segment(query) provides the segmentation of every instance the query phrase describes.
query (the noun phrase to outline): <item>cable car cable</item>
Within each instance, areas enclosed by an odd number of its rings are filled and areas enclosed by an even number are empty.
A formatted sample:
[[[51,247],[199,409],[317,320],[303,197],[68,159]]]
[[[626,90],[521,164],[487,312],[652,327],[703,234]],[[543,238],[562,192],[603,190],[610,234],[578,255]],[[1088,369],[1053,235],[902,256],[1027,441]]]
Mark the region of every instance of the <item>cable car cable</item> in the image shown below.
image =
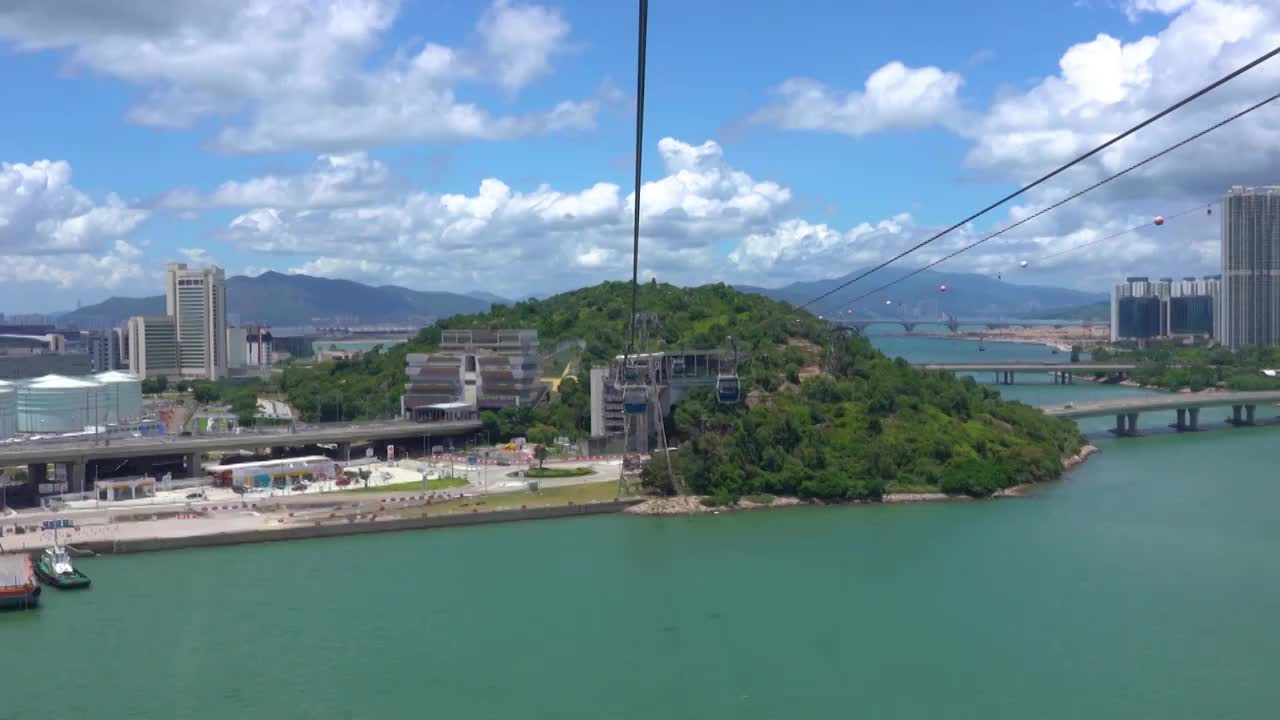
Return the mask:
[[[1041,216],[1081,196],[1155,160],[1280,98],[1280,93],[1276,93],[1233,115],[1164,149],[1050,205],[1025,218],[959,249],[878,288],[859,296],[849,303],[852,304],[916,275]]]
[[[642,163],[647,34],[648,0],[639,0],[637,75],[637,103],[635,141],[634,205],[633,214],[633,261],[630,328],[626,354],[633,352],[635,348],[638,287],[638,265]]]
[[[1133,134],[1268,60],[1280,53],[1280,47],[1276,47],[1258,58],[1176,102],[1163,110],[1059,167],[954,224],[876,266],[798,306],[801,310],[840,291],[854,283],[931,243],[1011,200],[1021,195]]]

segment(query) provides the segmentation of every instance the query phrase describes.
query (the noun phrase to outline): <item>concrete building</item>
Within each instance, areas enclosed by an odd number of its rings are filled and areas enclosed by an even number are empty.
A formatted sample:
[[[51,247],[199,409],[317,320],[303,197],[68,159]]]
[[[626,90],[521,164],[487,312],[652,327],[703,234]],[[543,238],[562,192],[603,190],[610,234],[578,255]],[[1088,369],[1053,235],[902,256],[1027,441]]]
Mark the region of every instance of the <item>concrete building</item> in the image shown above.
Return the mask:
[[[475,407],[475,384],[465,384],[463,371],[464,359],[462,355],[437,353],[433,354],[411,353],[406,356],[407,381],[402,399],[402,409],[405,414],[417,417],[428,407],[436,404],[460,402]]]
[[[17,432],[17,412],[16,387],[11,383],[0,380],[0,441],[11,437]]]
[[[142,317],[137,316],[129,319],[127,327],[129,372],[141,378],[179,375],[179,353],[175,318],[168,316]]]
[[[1220,214],[1221,228],[1222,301],[1217,312],[1221,343],[1233,349],[1253,345],[1280,345],[1280,186],[1247,187],[1235,186],[1224,195]]]
[[[255,326],[247,328],[246,336],[245,355],[246,366],[256,368],[269,368],[273,366],[275,361],[274,346],[274,340],[269,327],[263,326]]]
[[[229,326],[226,331],[227,335],[227,366],[229,371],[241,370],[247,366],[247,328],[241,327]]]
[[[1167,322],[1164,314],[1168,310],[1164,301],[1170,296],[1172,279],[1167,278],[1152,282],[1144,276],[1135,276],[1113,286],[1110,305],[1111,321],[1111,341],[1130,340],[1143,340],[1162,336]]]
[[[179,355],[178,370],[181,375],[215,380],[226,375],[228,354],[227,349],[225,279],[223,270],[215,266],[201,269],[190,268],[184,263],[171,263],[166,266],[166,314],[175,320]]]
[[[121,354],[119,345],[120,335],[114,331],[102,331],[90,333],[87,340],[87,350],[90,357],[91,365],[94,372],[105,372],[121,368],[120,361]]]
[[[91,363],[88,354],[70,353],[63,354],[53,353],[34,353],[9,355],[0,354],[0,380],[17,380],[37,377],[49,374],[73,375],[85,375],[91,373]]]
[[[50,374],[21,383],[17,387],[17,418],[19,431],[29,433],[52,433],[81,432],[87,427],[104,424],[106,405],[103,385],[91,378],[76,378]]]
[[[115,336],[115,342],[118,353],[116,364],[116,369],[127,369],[129,366],[128,341],[127,325],[124,327],[116,328],[111,331]]]
[[[659,419],[670,414],[672,405],[687,396],[692,387],[714,386],[721,369],[721,356],[719,350],[675,350],[663,352],[634,355],[628,359],[633,371],[644,370],[635,376],[652,373],[656,382],[644,412],[627,415],[624,402],[626,379],[618,377],[624,358],[618,355],[613,366],[592,368],[590,372],[590,395],[591,437],[596,438],[619,437],[627,435],[630,448],[646,447],[656,433]]]
[[[1216,337],[1218,332],[1215,316],[1221,295],[1221,281],[1219,276],[1149,279],[1144,276],[1135,276],[1113,286],[1111,296],[1111,341],[1144,340],[1165,337]]]

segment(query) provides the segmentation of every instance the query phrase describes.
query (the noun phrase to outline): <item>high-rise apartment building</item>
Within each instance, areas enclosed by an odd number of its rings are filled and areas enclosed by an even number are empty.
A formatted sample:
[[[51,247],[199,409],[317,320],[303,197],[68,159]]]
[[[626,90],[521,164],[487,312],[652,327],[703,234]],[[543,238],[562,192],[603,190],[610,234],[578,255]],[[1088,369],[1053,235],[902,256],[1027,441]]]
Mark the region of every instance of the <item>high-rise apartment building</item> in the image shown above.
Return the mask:
[[[171,263],[166,266],[166,313],[175,320],[179,355],[178,373],[185,376],[217,379],[226,375],[228,353],[227,349],[225,275],[220,267],[190,268],[184,263]]]
[[[1221,224],[1222,301],[1219,306],[1217,321],[1220,329],[1220,342],[1233,349],[1253,345],[1280,345],[1280,186],[1247,187],[1235,186],[1224,195],[1220,214]]]
[[[129,319],[125,333],[128,341],[128,366],[131,373],[141,378],[179,375],[179,352],[176,323],[173,317],[167,316],[144,317],[138,316]]]
[[[1221,282],[1218,276],[1150,279],[1144,276],[1135,276],[1113,286],[1111,296],[1111,341],[1140,340],[1162,337],[1187,336],[1217,337],[1218,330],[1215,315],[1220,302]]]

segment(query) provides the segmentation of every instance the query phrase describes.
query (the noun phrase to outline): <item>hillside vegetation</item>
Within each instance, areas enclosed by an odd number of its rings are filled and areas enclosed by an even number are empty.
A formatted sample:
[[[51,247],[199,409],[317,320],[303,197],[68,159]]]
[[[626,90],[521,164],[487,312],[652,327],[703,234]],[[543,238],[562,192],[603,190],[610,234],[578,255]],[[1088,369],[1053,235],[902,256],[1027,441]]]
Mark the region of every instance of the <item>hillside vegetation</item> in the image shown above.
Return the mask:
[[[1100,361],[1113,358],[1120,361],[1133,362],[1140,366],[1131,374],[1132,379],[1142,384],[1176,391],[1184,387],[1197,391],[1220,385],[1232,390],[1265,390],[1280,389],[1280,378],[1267,377],[1260,371],[1264,369],[1280,369],[1280,348],[1255,347],[1243,348],[1234,352],[1225,348],[1178,348],[1170,347],[1124,352],[1109,351],[1101,349],[1093,351],[1093,359]]]
[[[662,320],[649,349],[722,347],[726,336],[733,335],[740,351],[739,373],[752,401],[732,406],[717,403],[710,388],[703,388],[675,407],[668,426],[674,442],[683,442],[672,461],[690,491],[724,498],[763,493],[843,500],[878,498],[892,483],[981,496],[1017,484],[1059,476],[1062,456],[1077,452],[1084,442],[1071,421],[1049,418],[1030,406],[1002,400],[994,391],[946,373],[923,371],[879,353],[864,338],[832,333],[822,321],[789,305],[720,285],[685,288],[650,283],[640,288],[639,306]],[[607,283],[544,299],[497,306],[485,314],[454,316],[423,332],[410,343],[352,361],[337,361],[285,371],[283,384],[291,402],[309,419],[335,419],[341,397],[343,419],[373,417],[398,409],[406,352],[430,352],[438,346],[441,328],[535,328],[548,351],[567,338],[585,340],[582,367],[608,362],[625,346],[631,289],[626,283]],[[482,414],[492,440],[525,434],[535,441],[558,435],[582,437],[590,430],[587,388],[569,378],[551,403]],[[655,492],[672,492],[661,457],[647,468],[644,483]]]

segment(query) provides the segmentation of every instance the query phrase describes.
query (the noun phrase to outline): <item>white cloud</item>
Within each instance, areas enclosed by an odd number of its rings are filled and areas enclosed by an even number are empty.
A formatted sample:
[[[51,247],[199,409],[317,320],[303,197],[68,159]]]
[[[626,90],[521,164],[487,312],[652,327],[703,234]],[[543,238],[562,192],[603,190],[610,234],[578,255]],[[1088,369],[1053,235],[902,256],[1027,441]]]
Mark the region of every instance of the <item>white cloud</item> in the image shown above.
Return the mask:
[[[557,12],[533,5],[497,0],[479,19],[477,29],[483,46],[474,50],[432,43],[398,49],[387,61],[373,61],[399,10],[394,0],[254,0],[238,3],[139,0],[108,12],[97,3],[77,2],[75,7],[32,0],[17,0],[0,7],[0,36],[22,51],[64,50],[72,68],[83,68],[139,86],[146,94],[127,114],[133,122],[156,127],[183,128],[211,118],[225,123],[212,142],[219,149],[240,152],[282,151],[293,149],[354,149],[387,142],[503,139],[544,132],[592,127],[601,98],[561,102],[546,110],[519,115],[495,115],[457,96],[460,82],[490,82],[512,93],[549,72],[552,57],[562,49],[570,28]]]
[[[116,195],[110,193],[99,203],[71,184],[72,168],[66,161],[39,160],[31,163],[0,163],[0,251],[5,255],[21,253],[33,255],[82,252],[96,249],[113,240],[128,235],[148,216],[147,211],[129,207]]]
[[[569,32],[569,26],[556,11],[539,6],[513,3],[509,0],[498,0],[481,18],[478,27],[488,52],[497,66],[499,84],[508,91],[515,91],[549,72],[551,55],[559,49]]]
[[[267,206],[278,208],[317,208],[350,206],[385,199],[393,189],[394,179],[389,169],[381,162],[370,158],[363,152],[341,155],[320,155],[306,172],[291,174],[273,174],[244,181],[227,181],[205,195],[189,188],[168,193],[159,200],[158,206],[175,209],[188,209],[218,207],[229,208],[247,208]]]
[[[224,235],[252,252],[313,257],[298,269],[336,274],[347,271],[411,276],[416,286],[459,283],[519,294],[520,289],[550,285],[558,287],[623,275],[629,269],[633,196],[614,183],[602,182],[568,192],[543,185],[528,191],[515,190],[500,179],[484,179],[473,195],[410,192],[393,201],[330,209],[255,208],[232,219]],[[791,201],[791,191],[775,182],[759,181],[725,163],[720,145],[710,141],[696,145],[664,137],[657,146],[667,174],[642,186],[643,257],[648,269],[662,277],[699,281],[722,253],[715,246],[770,229]],[[363,265],[343,258],[365,258]]]
[[[119,289],[127,286],[131,288],[146,277],[139,247],[122,240],[116,240],[110,250],[104,254],[78,253],[54,256],[39,254],[8,254],[0,265],[0,279],[7,283],[25,283],[49,285],[65,289]]]
[[[782,83],[774,92],[778,100],[753,114],[752,121],[792,130],[815,130],[835,132],[857,137],[886,130],[916,128],[932,125],[947,125],[959,122],[960,108],[957,96],[963,81],[960,75],[932,67],[911,68],[895,60],[878,69],[868,77],[862,91],[835,90],[813,79],[793,78]]]

